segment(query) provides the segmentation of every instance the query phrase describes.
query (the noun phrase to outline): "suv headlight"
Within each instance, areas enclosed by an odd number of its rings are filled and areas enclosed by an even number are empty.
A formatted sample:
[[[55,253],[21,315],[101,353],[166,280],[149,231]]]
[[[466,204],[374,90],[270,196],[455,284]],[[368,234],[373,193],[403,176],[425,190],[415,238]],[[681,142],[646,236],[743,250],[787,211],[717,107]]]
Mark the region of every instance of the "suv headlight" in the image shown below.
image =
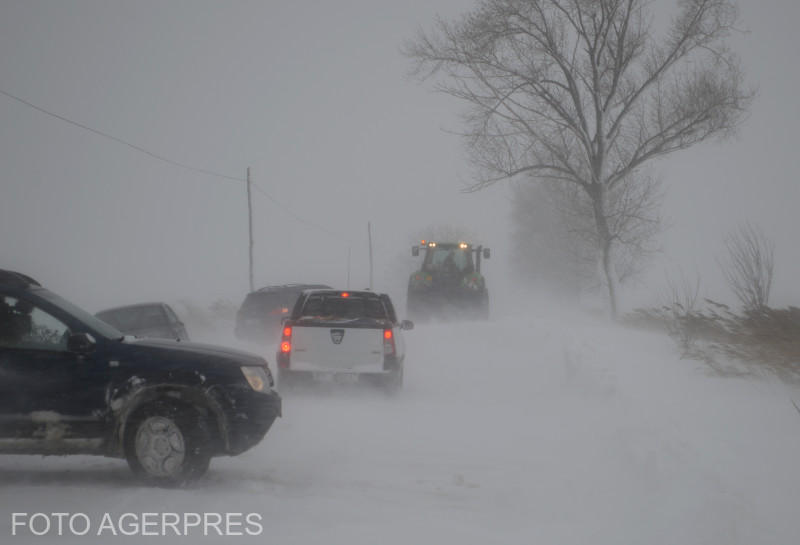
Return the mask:
[[[240,368],[245,378],[253,390],[259,392],[265,391],[271,385],[271,381],[267,373],[263,367],[255,366],[242,366]]]

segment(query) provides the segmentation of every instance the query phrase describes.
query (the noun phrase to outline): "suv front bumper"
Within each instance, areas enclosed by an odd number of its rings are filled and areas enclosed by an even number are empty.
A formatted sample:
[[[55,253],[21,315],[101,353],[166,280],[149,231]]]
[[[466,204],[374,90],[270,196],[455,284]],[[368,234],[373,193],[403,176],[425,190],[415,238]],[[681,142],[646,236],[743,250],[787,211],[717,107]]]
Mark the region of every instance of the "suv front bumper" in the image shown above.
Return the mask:
[[[280,396],[276,391],[271,389],[266,392],[257,392],[244,387],[237,387],[226,392],[226,398],[223,405],[227,423],[225,447],[225,454],[237,455],[255,446],[261,441],[277,418],[282,415],[282,401]]]

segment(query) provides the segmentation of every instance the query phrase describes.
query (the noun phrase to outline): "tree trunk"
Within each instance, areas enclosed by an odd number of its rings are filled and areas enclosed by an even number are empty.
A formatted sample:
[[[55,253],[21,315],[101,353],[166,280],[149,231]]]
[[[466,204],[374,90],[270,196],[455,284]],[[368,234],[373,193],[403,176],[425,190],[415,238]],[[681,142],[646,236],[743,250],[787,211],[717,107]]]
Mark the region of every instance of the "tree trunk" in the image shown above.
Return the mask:
[[[611,262],[611,242],[609,241],[603,244],[602,255],[602,263],[609,294],[610,315],[615,321],[617,317],[617,305],[616,282],[613,269]]]
[[[616,285],[612,262],[612,240],[605,213],[605,189],[602,184],[595,183],[589,192],[592,202],[595,222],[598,239],[598,245],[602,252],[601,259],[601,263],[607,286],[609,298],[609,308],[612,319],[616,320],[617,316],[617,300]]]

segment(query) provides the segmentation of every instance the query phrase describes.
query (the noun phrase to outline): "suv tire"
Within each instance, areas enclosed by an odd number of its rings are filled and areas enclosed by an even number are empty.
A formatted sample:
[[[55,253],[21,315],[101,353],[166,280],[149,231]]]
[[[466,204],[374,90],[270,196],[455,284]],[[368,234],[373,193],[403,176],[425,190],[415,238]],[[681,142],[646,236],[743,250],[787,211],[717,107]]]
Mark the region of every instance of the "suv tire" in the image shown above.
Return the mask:
[[[183,407],[172,403],[159,401],[149,404],[137,412],[127,426],[125,441],[125,455],[128,463],[133,472],[146,481],[163,486],[172,486],[181,485],[201,477],[208,469],[211,455],[207,450],[209,435],[205,421],[187,407]]]

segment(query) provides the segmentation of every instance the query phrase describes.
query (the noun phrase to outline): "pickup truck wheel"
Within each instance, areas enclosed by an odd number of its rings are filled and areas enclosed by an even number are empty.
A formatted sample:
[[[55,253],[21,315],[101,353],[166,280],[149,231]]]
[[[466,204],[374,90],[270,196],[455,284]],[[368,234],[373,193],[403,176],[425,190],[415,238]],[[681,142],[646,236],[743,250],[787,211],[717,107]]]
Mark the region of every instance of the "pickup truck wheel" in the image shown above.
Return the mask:
[[[383,386],[386,392],[390,394],[394,394],[398,392],[402,389],[403,383],[403,368],[401,367],[393,371],[388,374],[384,378]]]
[[[278,388],[284,390],[290,390],[295,386],[296,382],[289,371],[287,371],[281,368],[278,368],[277,377],[278,378],[277,383]]]
[[[135,474],[154,484],[165,486],[180,485],[200,477],[208,470],[211,456],[205,450],[208,440],[208,434],[204,422],[187,409],[166,403],[156,403],[146,407],[135,415],[135,419],[128,423],[125,441],[125,454],[129,465]]]

